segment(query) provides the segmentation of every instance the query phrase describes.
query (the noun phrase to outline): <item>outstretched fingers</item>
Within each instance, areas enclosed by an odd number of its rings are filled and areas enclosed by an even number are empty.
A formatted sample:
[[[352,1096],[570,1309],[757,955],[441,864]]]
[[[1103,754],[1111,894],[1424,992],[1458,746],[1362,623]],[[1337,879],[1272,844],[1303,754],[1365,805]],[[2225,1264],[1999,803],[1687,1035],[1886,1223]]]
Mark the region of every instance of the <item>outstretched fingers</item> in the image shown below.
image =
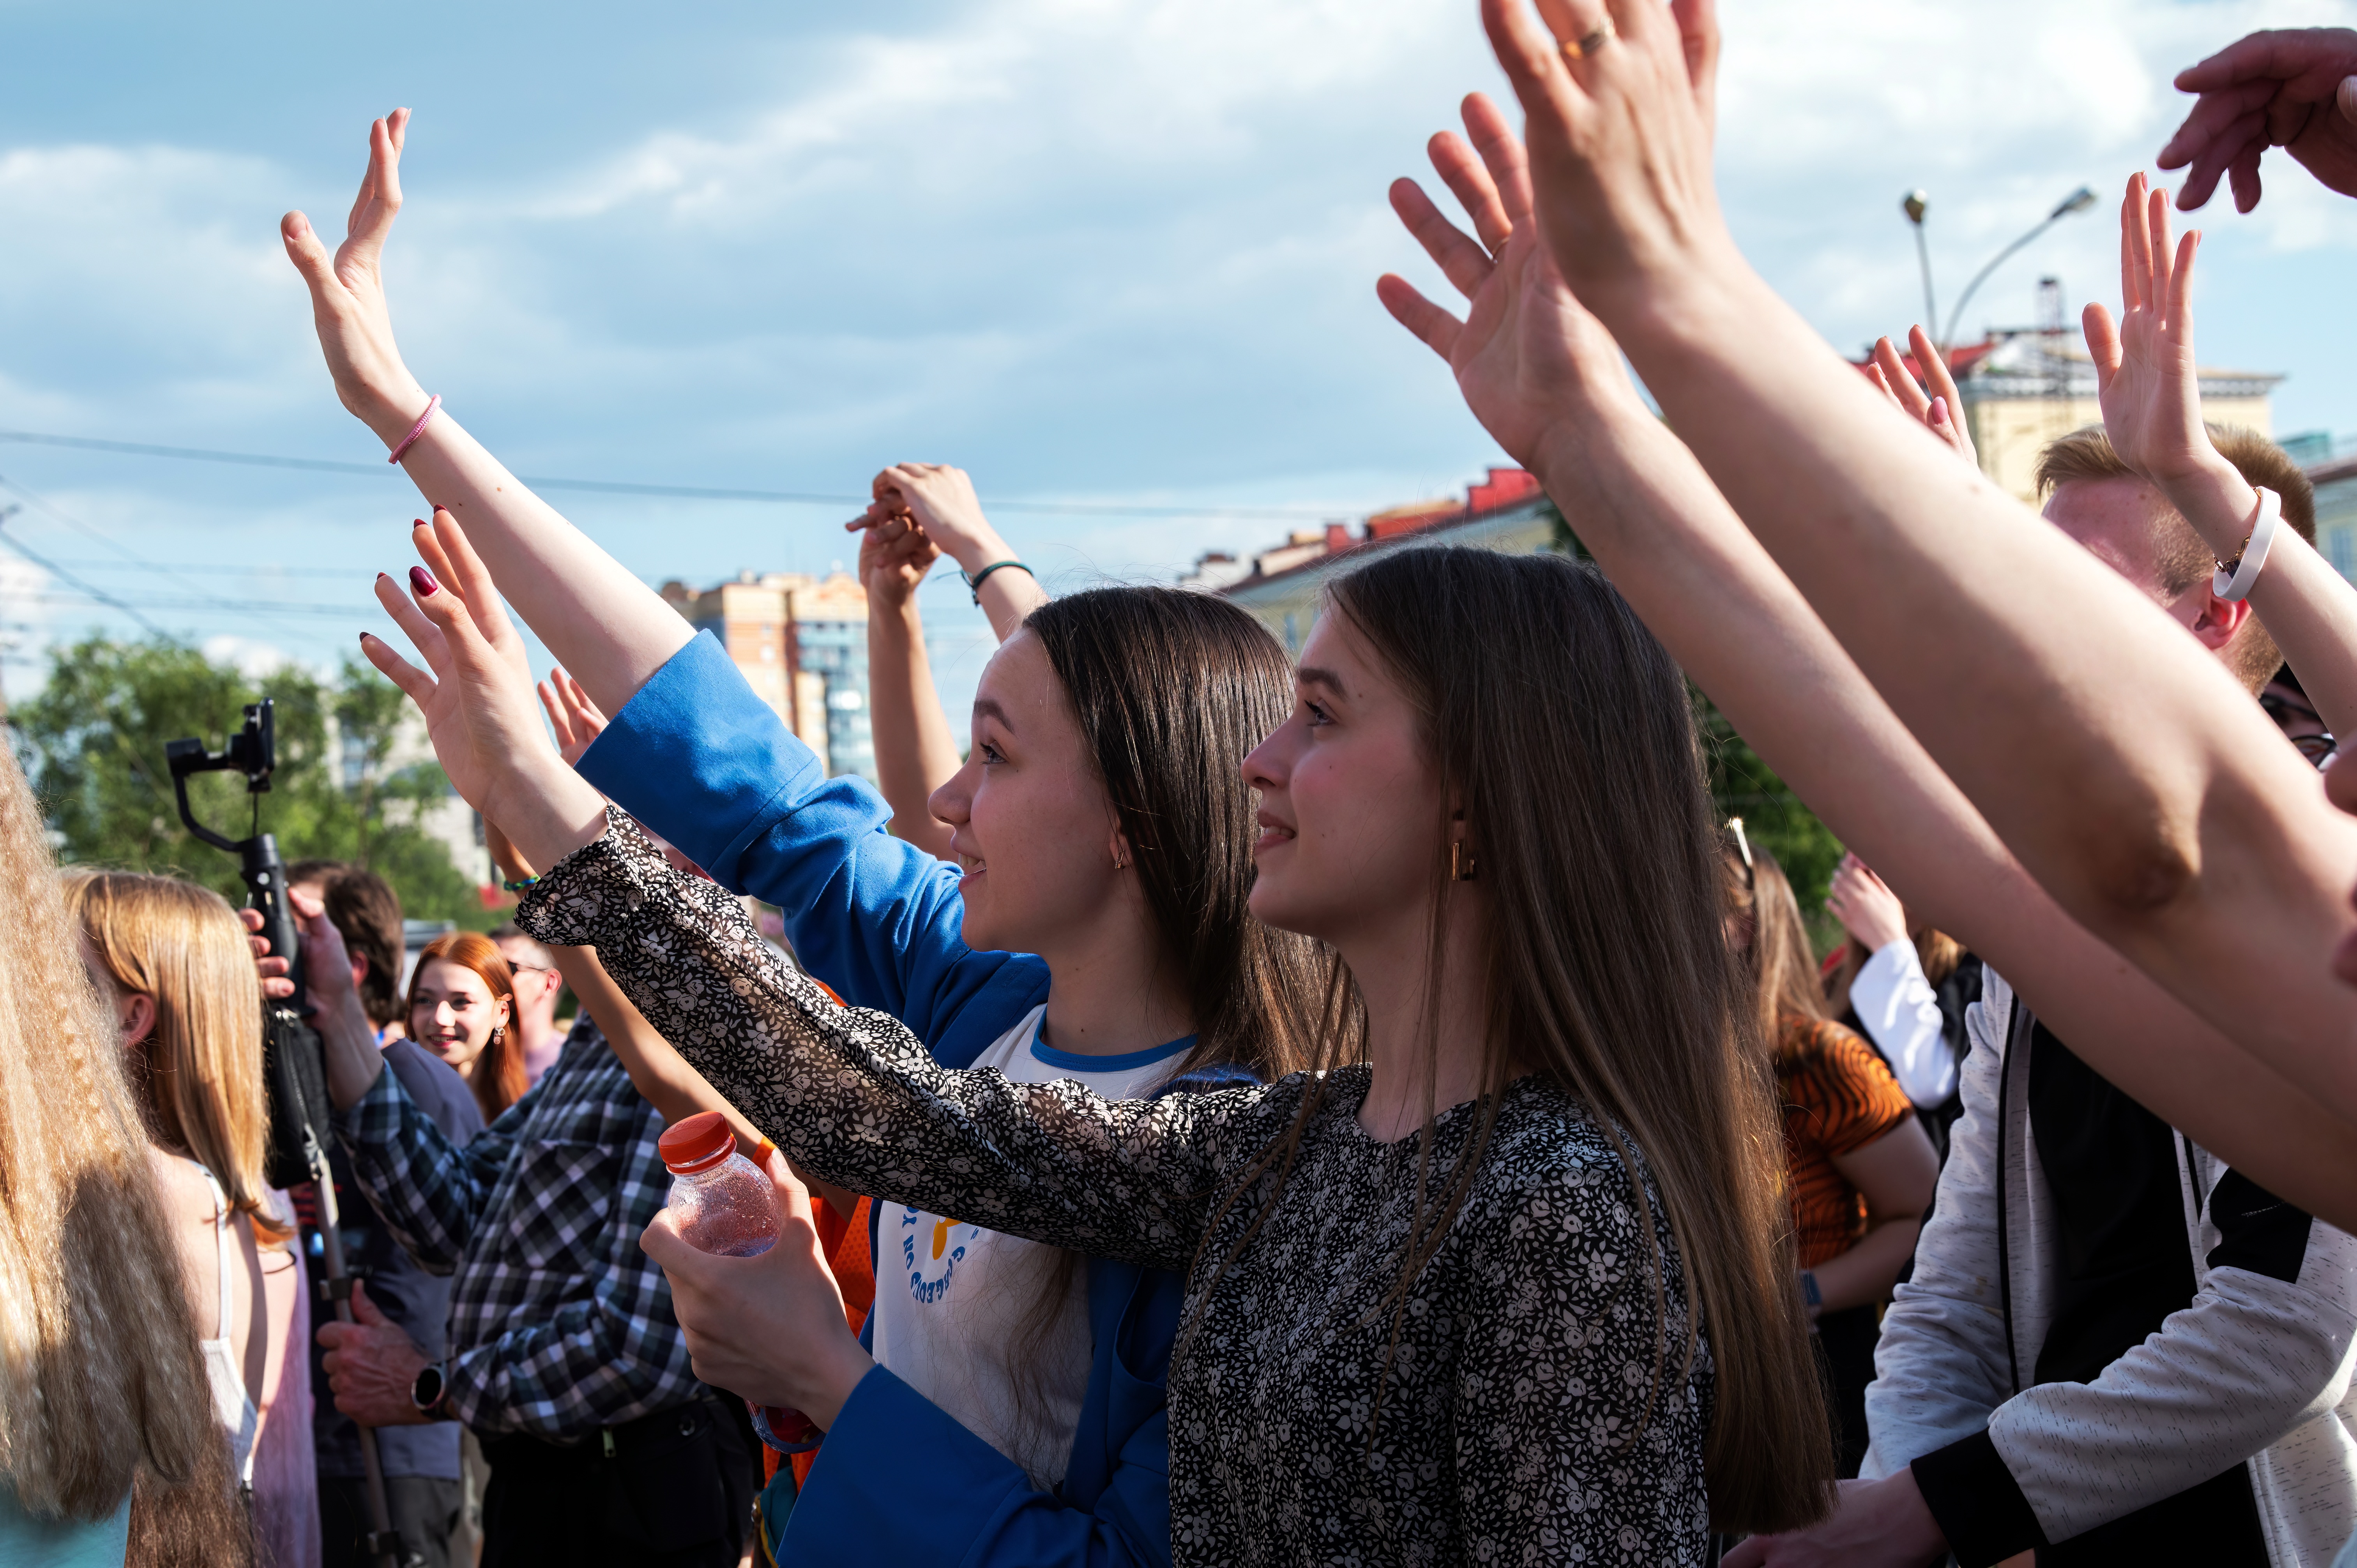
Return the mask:
[[[370,162],[348,220],[348,241],[356,253],[372,260],[381,252],[402,202],[398,173],[400,153],[410,112],[403,107],[371,124]]]
[[[359,635],[363,656],[423,711],[433,697],[437,683],[433,676],[413,665],[389,644],[373,633],[363,632]]]
[[[1377,295],[1393,317],[1446,361],[1451,360],[1463,324],[1447,310],[1426,298],[1415,286],[1396,274],[1384,274],[1376,282]]]
[[[1486,282],[1494,265],[1489,252],[1448,220],[1416,183],[1404,177],[1394,182],[1389,190],[1391,204],[1405,227],[1459,292],[1470,299]],[[1444,134],[1434,138],[1435,164],[1442,162],[1441,143],[1451,143],[1469,163],[1472,156],[1456,138]]]
[[[1586,112],[1587,97],[1566,69],[1559,45],[1528,11],[1525,0],[1480,0],[1481,19],[1494,52],[1529,120],[1558,129],[1569,129]]]
[[[1931,395],[1936,400],[1943,400],[1951,416],[1956,415],[1963,406],[1955,382],[1945,360],[1923,326],[1918,324],[1910,328],[1910,346],[1918,367],[1921,369]]]
[[[1450,132],[1436,133],[1428,144],[1428,154],[1435,169],[1466,211],[1487,260],[1501,251],[1514,227],[1486,164],[1463,139]]]
[[[1886,336],[1878,339],[1874,347],[1874,362],[1880,372],[1885,387],[1902,412],[1919,422],[1927,418],[1932,399],[1921,388],[1889,338]]]
[[[419,611],[416,605],[391,575],[380,573],[374,584],[375,596],[437,675],[447,671],[449,664],[448,646],[438,628]],[[418,568],[411,569],[414,587]]]
[[[2097,378],[2099,397],[2109,389],[2124,362],[2124,348],[2117,326],[2107,308],[2100,302],[2091,302],[2083,309],[2083,332]]]
[[[486,645],[501,650],[529,678],[522,639],[507,618],[497,585],[454,516],[447,508],[436,507],[430,528],[421,536],[420,546],[423,551],[429,537],[438,559],[437,569],[442,580],[457,588]]]
[[[1509,233],[1532,220],[1534,199],[1527,153],[1518,133],[1494,102],[1484,93],[1469,93],[1460,108],[1467,134],[1485,166],[1491,186],[1502,206],[1506,230]]]
[[[1715,125],[1716,77],[1720,48],[1720,36],[1714,0],[1671,0],[1670,14],[1678,29],[1689,81],[1706,125]]]

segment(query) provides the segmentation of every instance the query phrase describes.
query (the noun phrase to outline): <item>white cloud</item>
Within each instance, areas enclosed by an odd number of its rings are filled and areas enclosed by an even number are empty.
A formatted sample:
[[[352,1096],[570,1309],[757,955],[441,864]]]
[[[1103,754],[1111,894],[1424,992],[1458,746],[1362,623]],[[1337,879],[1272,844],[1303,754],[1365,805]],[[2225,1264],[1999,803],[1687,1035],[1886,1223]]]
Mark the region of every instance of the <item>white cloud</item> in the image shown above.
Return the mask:
[[[271,642],[232,634],[221,634],[205,639],[199,645],[199,650],[205,658],[217,663],[230,663],[249,680],[261,681],[296,661],[285,650]]]

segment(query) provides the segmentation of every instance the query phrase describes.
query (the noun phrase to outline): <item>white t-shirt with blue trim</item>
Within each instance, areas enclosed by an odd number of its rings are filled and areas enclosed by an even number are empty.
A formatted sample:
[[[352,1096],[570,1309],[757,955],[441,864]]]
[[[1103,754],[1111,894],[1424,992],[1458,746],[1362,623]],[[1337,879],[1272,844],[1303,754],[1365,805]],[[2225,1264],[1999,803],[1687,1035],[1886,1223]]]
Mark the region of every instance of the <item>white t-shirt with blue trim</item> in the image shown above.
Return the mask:
[[[1013,1461],[1043,1490],[1063,1479],[1087,1385],[1092,1353],[1084,1268],[1071,1267],[1054,1320],[1040,1337],[1019,1345],[1060,1262],[1055,1250],[947,1217],[898,1205],[878,1205],[872,1349],[877,1362]],[[1194,1043],[1193,1036],[1146,1050],[1115,1056],[1080,1056],[1059,1051],[1038,1039],[1045,1004],[1028,1014],[971,1063],[974,1068],[996,1068],[1015,1083],[1073,1079],[1103,1098],[1145,1098],[1162,1083]],[[1019,1398],[1013,1362],[1022,1360],[1029,1399]]]

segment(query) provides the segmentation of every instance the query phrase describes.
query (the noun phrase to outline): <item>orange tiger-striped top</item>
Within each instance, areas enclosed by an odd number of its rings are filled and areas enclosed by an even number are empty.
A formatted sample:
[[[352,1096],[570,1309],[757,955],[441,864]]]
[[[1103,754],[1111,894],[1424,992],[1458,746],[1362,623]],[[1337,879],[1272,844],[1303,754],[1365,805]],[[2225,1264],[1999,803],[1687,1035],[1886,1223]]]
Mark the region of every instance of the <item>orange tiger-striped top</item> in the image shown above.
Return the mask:
[[[1896,1129],[1913,1113],[1913,1107],[1881,1058],[1858,1035],[1835,1023],[1788,1015],[1775,1060],[1788,1160],[1789,1193],[1802,1268],[1813,1268],[1846,1251],[1865,1234],[1867,1219],[1865,1198],[1835,1166],[1834,1159],[1868,1145]]]

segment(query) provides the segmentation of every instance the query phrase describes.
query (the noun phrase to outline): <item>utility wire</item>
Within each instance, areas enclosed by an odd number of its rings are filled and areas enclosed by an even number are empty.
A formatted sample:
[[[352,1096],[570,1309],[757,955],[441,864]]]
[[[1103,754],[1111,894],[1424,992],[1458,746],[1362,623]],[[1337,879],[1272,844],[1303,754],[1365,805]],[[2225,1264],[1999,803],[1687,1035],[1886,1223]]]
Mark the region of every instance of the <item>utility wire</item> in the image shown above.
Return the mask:
[[[121,610],[156,638],[177,645],[180,641],[135,607],[91,585],[31,550],[0,526],[0,543],[101,603]],[[10,596],[18,599],[37,596]]]
[[[67,513],[42,496],[4,475],[0,475],[0,487],[17,495],[53,519],[103,543],[126,558],[128,562],[144,565],[149,564],[145,558],[100,530]],[[181,585],[192,592],[208,598],[214,597],[199,585],[183,579]],[[220,607],[230,607],[226,601],[218,601]]]
[[[0,429],[0,441],[48,446],[158,458],[388,478],[386,466],[120,441]],[[866,507],[872,497],[861,495],[628,483],[570,478],[519,475],[520,481],[537,489],[662,498]],[[1211,516],[1297,521],[1331,516],[1335,509],[1308,507],[1181,506],[995,499],[986,503],[996,510],[1049,514],[1172,518]]]

